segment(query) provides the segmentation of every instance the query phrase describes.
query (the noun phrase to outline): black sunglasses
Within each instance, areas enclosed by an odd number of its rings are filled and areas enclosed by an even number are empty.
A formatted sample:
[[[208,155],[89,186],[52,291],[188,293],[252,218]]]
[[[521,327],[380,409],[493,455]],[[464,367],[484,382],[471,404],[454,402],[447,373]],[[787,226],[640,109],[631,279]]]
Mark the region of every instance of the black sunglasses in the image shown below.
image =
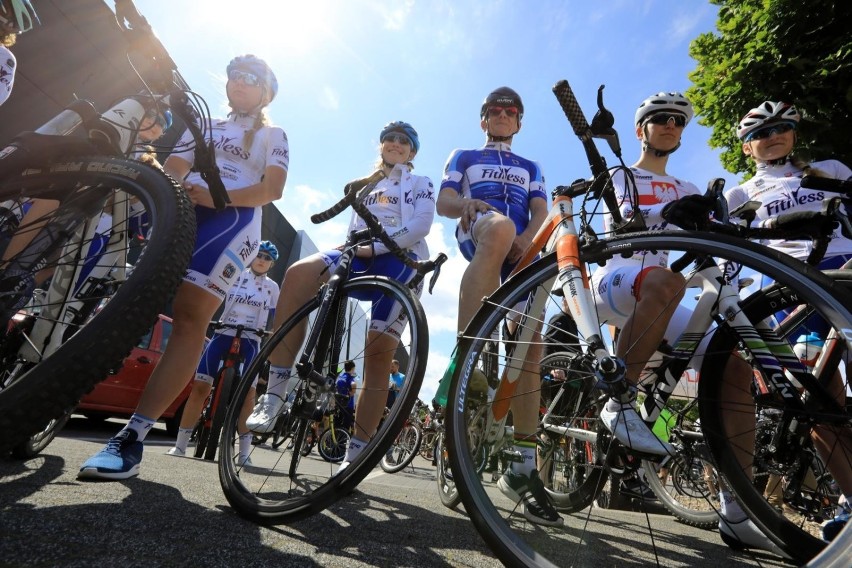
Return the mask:
[[[651,115],[648,119],[647,122],[657,125],[666,125],[671,121],[673,121],[675,127],[685,127],[686,123],[686,118],[684,115],[677,113],[667,113],[662,112]]]
[[[759,140],[768,138],[776,134],[782,134],[795,129],[795,126],[789,123],[777,123],[779,124],[774,124],[755,131],[749,134],[745,139],[746,142],[754,140]]]

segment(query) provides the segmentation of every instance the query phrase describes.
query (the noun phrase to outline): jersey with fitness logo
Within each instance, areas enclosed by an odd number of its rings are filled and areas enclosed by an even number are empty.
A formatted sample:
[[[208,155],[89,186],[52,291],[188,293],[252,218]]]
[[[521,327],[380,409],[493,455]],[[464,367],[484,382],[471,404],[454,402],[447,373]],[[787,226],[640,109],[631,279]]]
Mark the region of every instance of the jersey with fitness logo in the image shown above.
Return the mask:
[[[12,91],[15,76],[16,64],[16,58],[9,49],[0,44],[0,105],[6,102]]]
[[[209,208],[196,206],[196,214],[198,229],[195,249],[184,280],[190,282],[223,299],[240,272],[246,268],[253,258],[260,241],[261,207],[229,207],[221,212]],[[289,150],[287,136],[281,128],[273,126],[261,127],[256,131],[251,149],[244,148],[244,134],[254,126],[254,116],[233,116],[227,119],[212,120],[208,125],[214,142],[216,162],[219,167],[225,188],[229,191],[261,183],[267,166],[275,166],[287,171],[289,163]],[[176,147],[187,149],[173,155],[190,163],[194,162],[193,141],[190,134],[186,133]],[[191,172],[186,179],[191,182],[206,186],[198,172]]]
[[[223,322],[233,325],[243,325],[249,328],[266,328],[270,318],[274,313],[279,294],[279,287],[277,283],[265,275],[256,276],[250,268],[242,272],[239,278],[228,292],[222,317]],[[235,331],[230,329],[223,329],[220,333],[231,336],[235,335]],[[246,333],[246,336],[259,339],[256,334]]]
[[[472,150],[455,150],[447,161],[440,189],[450,188],[466,198],[478,199],[486,202],[515,223],[517,234],[523,233],[529,222],[530,201],[535,198],[547,199],[542,171],[537,163],[512,153],[510,145],[502,142],[489,142],[483,148]]]
[[[817,189],[804,188],[800,186],[803,171],[788,161],[782,165],[758,164],[755,176],[739,186],[732,188],[725,193],[730,211],[749,201],[758,201],[762,205],[756,212],[758,222],[773,218],[783,213],[803,211],[820,211],[824,200],[837,196],[838,194]],[[773,248],[800,259],[806,259],[812,248],[812,242],[808,240],[772,240],[765,243]],[[841,162],[833,160],[811,163],[812,167],[821,171],[828,177],[843,180],[852,178],[852,170]],[[852,254],[852,240],[845,238],[839,228],[834,231],[824,258]],[[841,207],[849,216],[850,208],[847,200]]]

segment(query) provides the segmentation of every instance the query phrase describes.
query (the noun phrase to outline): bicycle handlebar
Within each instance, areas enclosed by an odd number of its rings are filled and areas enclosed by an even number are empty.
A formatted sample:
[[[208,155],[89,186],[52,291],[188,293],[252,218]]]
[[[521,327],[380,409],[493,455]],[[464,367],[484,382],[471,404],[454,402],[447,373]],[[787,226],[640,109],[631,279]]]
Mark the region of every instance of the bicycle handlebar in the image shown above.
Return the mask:
[[[250,332],[262,337],[273,334],[274,333],[263,328],[253,328],[240,324],[232,324],[219,320],[212,320],[209,325],[210,328],[215,331],[221,329],[231,329],[236,330],[238,334],[245,332]]]
[[[801,178],[800,186],[804,188],[815,189],[848,195],[852,194],[852,179],[843,180],[831,178],[827,178],[810,175],[807,175]]]

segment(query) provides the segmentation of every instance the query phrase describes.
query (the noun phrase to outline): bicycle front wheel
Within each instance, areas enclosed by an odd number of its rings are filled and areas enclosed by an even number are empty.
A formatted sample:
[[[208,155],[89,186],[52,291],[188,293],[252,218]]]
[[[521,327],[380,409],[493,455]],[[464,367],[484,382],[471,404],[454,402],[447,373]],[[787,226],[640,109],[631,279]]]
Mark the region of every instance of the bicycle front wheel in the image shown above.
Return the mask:
[[[545,526],[525,510],[525,504],[505,495],[495,483],[482,479],[478,472],[478,441],[500,434],[490,423],[513,407],[525,397],[534,397],[538,407],[542,376],[547,369],[533,355],[551,334],[548,321],[564,307],[560,287],[553,288],[559,273],[555,254],[549,254],[517,274],[486,299],[460,339],[447,409],[447,430],[451,470],[466,509],[476,527],[496,555],[507,565],[558,566],[609,564],[615,556],[658,565],[690,565],[690,558],[684,556],[683,539],[702,535],[698,528],[683,526],[675,540],[664,515],[650,514],[665,511],[656,503],[642,498],[632,503],[647,514],[637,515],[590,506],[576,508],[600,491],[604,474],[638,473],[640,462],[612,443],[612,437],[588,407],[600,404],[592,368],[584,364],[582,354],[575,365],[566,365],[566,381],[577,384],[583,402],[551,415],[552,422],[538,422],[537,470],[552,503],[560,510],[564,525]],[[835,298],[830,279],[779,252],[739,239],[684,231],[638,233],[597,242],[580,252],[587,274],[606,263],[623,258],[644,257],[644,252],[667,250],[673,260],[685,253],[698,253],[739,263],[757,279],[763,276],[788,284],[805,302],[815,306],[835,325],[848,331],[852,318],[843,301]],[[472,411],[483,399],[480,378],[489,357],[497,357],[500,376],[510,371],[518,377],[519,386],[511,398],[487,402],[491,419],[483,421]],[[666,378],[676,392],[669,400],[673,412],[684,412],[697,397],[695,373],[688,369],[681,375]],[[695,294],[688,289],[701,276],[687,275],[678,301],[691,313]],[[689,338],[693,349],[677,356],[687,361],[711,330],[706,330]],[[554,495],[561,493],[578,499],[561,505]],[[585,336],[576,338],[584,355],[587,350]],[[610,338],[605,319],[598,336]],[[705,498],[708,508],[717,510],[708,491]],[[662,359],[653,365],[671,362],[671,357]],[[606,293],[606,289],[594,289],[593,295]],[[489,351],[488,343],[496,343],[498,349]],[[684,416],[685,425],[696,418]],[[513,416],[517,433],[518,415]]]
[[[3,180],[0,199],[38,200],[16,230],[15,237],[31,243],[21,253],[6,249],[12,259],[0,278],[0,299],[3,335],[0,339],[0,450],[15,446],[75,405],[81,396],[118,366],[163,310],[183,276],[195,243],[195,213],[183,190],[162,172],[136,161],[107,157],[91,157],[30,170]]]
[[[395,473],[402,470],[411,463],[418,454],[422,441],[422,430],[418,425],[412,424],[407,424],[403,428],[388,451],[383,457],[380,463],[382,470],[388,473]]]
[[[299,439],[291,446],[281,446],[278,451],[262,446],[253,446],[251,456],[252,468],[241,468],[237,463],[235,451],[239,410],[234,405],[228,410],[220,444],[219,474],[222,487],[228,501],[239,514],[257,522],[265,523],[286,522],[306,517],[320,511],[351,491],[381,460],[409,415],[416,400],[425,371],[428,351],[428,329],[422,307],[407,287],[384,277],[362,276],[348,281],[342,286],[343,299],[334,311],[345,310],[346,335],[338,335],[336,325],[323,326],[327,332],[310,356],[315,369],[330,379],[329,385],[311,404],[303,394],[303,384],[297,388],[297,396],[290,411],[299,420],[319,420],[327,411],[320,402],[334,395],[333,380],[347,359],[363,369],[365,354],[375,350],[378,331],[390,333],[399,340],[394,352],[405,378],[403,386],[387,414],[358,457],[338,473],[339,465],[325,460],[313,453],[296,460],[292,454],[299,451]],[[242,378],[236,392],[236,401],[244,397],[269,354],[295,326],[312,318],[320,303],[318,298],[306,304],[278,329],[264,346]],[[392,302],[400,311],[398,316],[385,328],[373,322],[373,332],[369,333],[372,307],[380,302],[385,306]],[[382,375],[382,396],[387,397],[387,377]],[[337,313],[330,313],[329,322],[339,321]],[[363,394],[359,390],[356,400]]]

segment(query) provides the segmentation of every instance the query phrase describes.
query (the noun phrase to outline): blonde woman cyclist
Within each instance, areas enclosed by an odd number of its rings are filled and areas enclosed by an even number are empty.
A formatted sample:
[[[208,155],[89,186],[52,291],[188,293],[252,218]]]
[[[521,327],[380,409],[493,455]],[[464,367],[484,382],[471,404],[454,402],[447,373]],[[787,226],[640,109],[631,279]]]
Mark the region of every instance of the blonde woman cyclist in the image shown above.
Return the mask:
[[[192,376],[203,349],[206,330],[210,320],[225,298],[227,292],[257,252],[260,242],[261,207],[281,197],[286,180],[289,161],[289,148],[286,135],[281,128],[270,125],[264,110],[277,94],[278,84],[276,77],[266,62],[254,55],[241,55],[228,63],[226,92],[231,110],[227,118],[212,121],[207,127],[211,130],[216,151],[216,160],[231,202],[223,212],[216,211],[209,191],[198,173],[191,172],[194,156],[192,150],[174,154],[165,161],[164,170],[174,178],[180,180],[195,205],[198,226],[195,250],[186,274],[173,302],[174,328],[167,348],[151,377],[136,409],[127,426],[108,442],[104,449],[84,463],[78,475],[79,479],[124,479],[137,475],[142,457],[142,443],[156,420],[184,387],[186,378]],[[191,148],[191,138],[188,133],[177,147]]]

